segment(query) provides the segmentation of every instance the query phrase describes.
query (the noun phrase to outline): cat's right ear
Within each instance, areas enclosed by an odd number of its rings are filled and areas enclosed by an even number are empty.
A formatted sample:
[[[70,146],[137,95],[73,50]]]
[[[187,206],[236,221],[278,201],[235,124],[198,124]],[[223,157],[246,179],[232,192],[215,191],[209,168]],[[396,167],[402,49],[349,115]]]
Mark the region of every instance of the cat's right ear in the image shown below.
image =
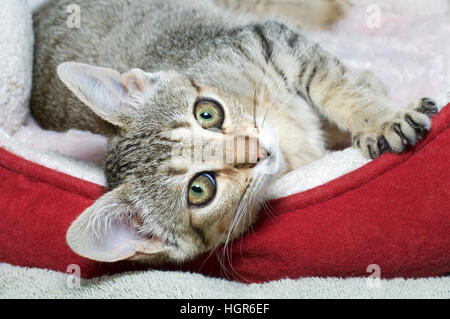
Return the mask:
[[[98,261],[107,262],[113,262],[131,258],[135,256],[146,256],[150,258],[154,258],[169,251],[172,248],[162,240],[153,234],[144,236],[140,231],[141,225],[139,216],[130,205],[127,198],[127,185],[122,185],[99,198],[94,204],[89,207],[72,223],[67,232],[66,237],[66,242],[73,251],[83,257]]]
[[[139,69],[134,69],[126,73],[122,74],[115,70],[107,68],[98,67],[80,63],[70,62],[59,64],[57,71],[58,75],[65,85],[84,103],[88,106],[99,116],[110,123],[119,127],[123,126],[127,118],[132,117],[134,112],[143,105],[147,95],[152,93],[155,83],[161,78],[161,73],[147,73]]]

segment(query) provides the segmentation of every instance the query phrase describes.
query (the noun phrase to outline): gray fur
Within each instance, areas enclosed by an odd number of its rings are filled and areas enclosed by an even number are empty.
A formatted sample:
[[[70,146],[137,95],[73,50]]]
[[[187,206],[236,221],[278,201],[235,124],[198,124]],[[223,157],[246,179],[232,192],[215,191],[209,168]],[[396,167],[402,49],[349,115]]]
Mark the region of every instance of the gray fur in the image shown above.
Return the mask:
[[[327,142],[323,128],[329,124],[351,134],[366,156],[376,157],[388,149],[399,153],[407,147],[397,132],[400,127],[413,145],[430,126],[428,117],[416,111],[397,112],[394,105],[366,74],[349,69],[302,35],[296,27],[276,19],[265,19],[220,8],[211,1],[145,0],[59,0],[48,3],[35,16],[36,41],[34,83],[31,105],[34,116],[44,128],[63,131],[72,128],[82,129],[110,136],[105,166],[109,189],[116,200],[126,207],[121,218],[138,218],[137,231],[145,238],[160,238],[169,248],[160,254],[164,260],[186,260],[242,234],[255,219],[264,197],[255,198],[271,180],[280,174],[322,156]],[[213,92],[225,101],[228,117],[235,134],[240,135],[252,127],[252,108],[258,104],[257,127],[260,133],[266,130],[263,123],[267,117],[267,123],[279,130],[279,156],[286,164],[276,172],[262,172],[260,166],[252,170],[251,166],[239,166],[235,163],[205,164],[217,169],[226,188],[221,197],[199,214],[186,205],[186,188],[194,167],[187,162],[175,165],[171,161],[172,149],[185,142],[183,136],[173,137],[172,132],[195,130],[195,123],[190,120],[195,99],[206,92]],[[122,73],[138,67],[146,72],[172,71],[155,85],[152,94],[134,114],[123,118],[123,125],[113,125],[93,112],[69,91],[55,73],[59,64],[72,61],[114,69]],[[94,207],[73,224],[68,235],[68,243],[79,253],[94,258],[82,248],[89,245],[89,226],[100,219],[101,207]],[[72,3],[81,5],[81,29],[68,29],[66,7]],[[205,146],[217,138],[207,136]],[[413,121],[416,130],[411,129],[409,120]],[[115,207],[113,216],[120,215]],[[377,141],[383,141],[383,149]]]

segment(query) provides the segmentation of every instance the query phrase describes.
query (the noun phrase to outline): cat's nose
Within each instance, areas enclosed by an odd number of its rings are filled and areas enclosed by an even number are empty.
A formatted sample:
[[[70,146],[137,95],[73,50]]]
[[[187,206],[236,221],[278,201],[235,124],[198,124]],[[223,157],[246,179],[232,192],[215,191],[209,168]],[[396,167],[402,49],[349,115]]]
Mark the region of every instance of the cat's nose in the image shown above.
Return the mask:
[[[270,157],[272,155],[270,150],[265,149],[265,148],[260,146],[258,151],[258,155],[257,160],[258,162],[265,159]]]
[[[226,158],[232,158],[233,160],[234,167],[245,168],[252,168],[262,161],[268,158],[272,155],[270,151],[266,148],[262,146],[257,138],[246,136],[240,139],[236,139],[235,143],[230,145],[234,145],[234,156]]]

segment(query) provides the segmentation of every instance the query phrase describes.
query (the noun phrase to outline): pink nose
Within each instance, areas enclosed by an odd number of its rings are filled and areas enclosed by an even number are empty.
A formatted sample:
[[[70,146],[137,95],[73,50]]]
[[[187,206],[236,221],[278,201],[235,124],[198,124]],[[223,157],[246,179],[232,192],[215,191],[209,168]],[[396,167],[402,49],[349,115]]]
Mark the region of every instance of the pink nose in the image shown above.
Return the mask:
[[[262,147],[259,147],[258,152],[258,161],[261,160],[262,160],[271,156],[271,152]]]

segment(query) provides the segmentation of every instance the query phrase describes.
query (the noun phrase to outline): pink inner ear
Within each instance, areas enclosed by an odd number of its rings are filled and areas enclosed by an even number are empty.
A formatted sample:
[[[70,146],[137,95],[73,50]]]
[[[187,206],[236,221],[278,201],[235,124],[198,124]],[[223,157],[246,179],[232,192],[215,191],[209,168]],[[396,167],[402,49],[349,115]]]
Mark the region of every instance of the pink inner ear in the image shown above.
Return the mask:
[[[130,72],[123,74],[121,77],[121,81],[122,85],[126,88],[128,92],[134,92],[138,90],[142,92],[144,91],[144,88],[137,76],[134,72]]]
[[[142,93],[146,90],[152,87],[154,83],[145,72],[139,69],[135,69],[123,74],[121,77],[121,82],[124,87],[128,90],[129,94],[132,94],[138,91]]]
[[[116,261],[130,258],[137,254],[137,253],[151,255],[161,252],[164,248],[163,242],[155,238],[146,238],[140,235],[135,227],[129,223],[124,221],[115,221],[108,227],[102,230],[98,238],[94,239],[91,248],[91,253],[93,257],[97,256],[103,259],[107,258],[107,261]]]
[[[68,231],[66,237],[67,242],[74,252],[84,257],[98,261],[109,262],[113,262],[130,258],[138,254],[154,255],[163,251],[169,248],[157,237],[147,238],[140,234],[138,230],[142,225],[137,214],[132,213],[132,209],[128,204],[121,201],[126,195],[126,186],[125,184],[107,193],[97,200],[93,205],[89,207],[73,222]]]
[[[157,239],[153,238],[149,239],[145,239],[136,243],[134,247],[135,253],[141,253],[149,255],[153,255],[164,250],[164,247],[161,241]]]

